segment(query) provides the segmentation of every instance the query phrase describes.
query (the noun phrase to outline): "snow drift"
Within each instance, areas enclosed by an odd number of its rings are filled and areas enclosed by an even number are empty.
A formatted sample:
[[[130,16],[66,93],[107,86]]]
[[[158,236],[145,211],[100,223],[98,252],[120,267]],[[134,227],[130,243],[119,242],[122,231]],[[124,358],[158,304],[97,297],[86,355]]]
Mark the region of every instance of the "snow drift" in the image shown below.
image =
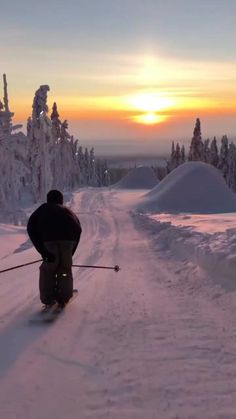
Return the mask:
[[[236,290],[235,271],[236,273],[236,229],[232,228],[211,234],[211,233],[195,231],[191,226],[178,226],[174,225],[170,222],[159,221],[157,216],[143,214],[133,213],[133,219],[137,228],[142,229],[149,233],[156,252],[167,253],[169,258],[173,258],[186,264],[190,262],[204,270],[214,281],[229,291]],[[224,224],[225,214],[219,214],[219,220]],[[191,274],[187,279],[188,283],[192,281]]]
[[[118,182],[114,185],[115,188],[122,189],[151,189],[157,185],[159,181],[158,180],[152,168],[143,166],[139,167],[132,170],[124,177]]]
[[[208,164],[201,162],[187,162],[175,169],[167,176],[154,188],[144,196],[142,200],[138,205],[138,210],[142,212],[166,212],[175,213],[179,212],[202,213],[211,213],[236,212],[236,198],[233,192],[227,186],[220,172],[214,167]]]

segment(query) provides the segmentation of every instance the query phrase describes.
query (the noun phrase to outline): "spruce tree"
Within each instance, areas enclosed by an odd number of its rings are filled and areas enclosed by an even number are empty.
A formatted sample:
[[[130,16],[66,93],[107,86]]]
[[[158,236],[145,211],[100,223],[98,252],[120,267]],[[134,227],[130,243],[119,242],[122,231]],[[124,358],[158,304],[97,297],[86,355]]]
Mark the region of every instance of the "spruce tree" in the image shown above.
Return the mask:
[[[186,146],[182,145],[180,153],[181,155],[181,163],[182,165],[185,161],[186,160],[185,155],[185,147]]]
[[[171,172],[176,166],[176,155],[175,144],[173,140],[172,143],[172,147],[171,152],[170,163],[169,168]]]
[[[217,143],[216,138],[215,136],[211,142],[210,147],[210,156],[209,163],[215,167],[218,167],[219,161],[219,155]]]
[[[204,162],[209,163],[210,161],[210,154],[209,141],[211,140],[207,139],[206,139],[203,144],[203,160]]]
[[[235,192],[236,192],[236,147],[234,143],[232,141],[229,146],[228,159],[228,169],[227,178],[226,180],[229,187]]]
[[[227,181],[229,164],[228,161],[229,150],[228,143],[228,139],[226,135],[222,136],[221,145],[219,159],[218,167],[221,171],[223,176]]]
[[[175,167],[178,167],[181,163],[181,153],[179,143],[176,144],[175,157]]]
[[[200,119],[198,118],[197,117],[195,127],[193,133],[192,141],[191,142],[188,160],[191,161],[203,161],[203,143],[201,137],[201,128]]]

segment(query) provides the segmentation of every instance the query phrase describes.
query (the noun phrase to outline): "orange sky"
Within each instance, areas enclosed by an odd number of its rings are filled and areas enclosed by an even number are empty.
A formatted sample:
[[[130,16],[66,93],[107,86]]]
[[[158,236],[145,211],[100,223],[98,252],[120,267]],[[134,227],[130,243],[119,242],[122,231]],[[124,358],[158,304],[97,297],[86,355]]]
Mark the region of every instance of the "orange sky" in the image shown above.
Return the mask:
[[[224,134],[236,138],[236,61],[234,52],[236,35],[235,19],[236,1],[216,2],[209,0],[199,0],[197,9],[194,0],[179,0],[175,2],[156,0],[135,0],[135,9],[132,0],[123,1],[112,4],[107,0],[98,2],[70,1],[58,9],[56,0],[43,0],[38,4],[32,5],[29,0],[21,0],[20,5],[15,2],[16,13],[12,14],[6,2],[1,9],[3,20],[0,29],[1,44],[0,51],[2,72],[7,73],[9,92],[10,108],[15,114],[14,121],[25,123],[31,112],[34,93],[42,83],[51,86],[48,98],[49,109],[56,100],[61,119],[69,119],[70,131],[83,142],[94,141],[99,147],[99,141],[107,141],[107,146],[120,139],[123,143],[138,140],[137,148],[142,140],[160,146],[160,152],[167,150],[172,140],[191,139],[196,117],[201,118],[203,137],[215,135],[220,137]],[[44,2],[48,12],[44,13]]]

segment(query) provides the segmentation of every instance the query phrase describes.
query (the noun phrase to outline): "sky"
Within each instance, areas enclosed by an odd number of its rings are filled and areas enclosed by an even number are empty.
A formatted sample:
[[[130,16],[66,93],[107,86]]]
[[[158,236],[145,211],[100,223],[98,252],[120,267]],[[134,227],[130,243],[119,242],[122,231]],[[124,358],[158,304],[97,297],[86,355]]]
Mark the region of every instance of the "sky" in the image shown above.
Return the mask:
[[[196,117],[201,118],[203,138],[216,136],[220,139],[225,134],[236,140],[236,56],[235,51],[236,29],[236,0],[88,0],[40,0],[14,0],[7,2],[0,0],[0,71],[7,74],[10,108],[15,113],[14,122],[23,122],[24,126],[31,110],[34,93],[42,83],[51,86],[48,98],[49,109],[56,100],[61,120],[68,119],[70,133],[78,137],[82,145],[95,146],[95,150],[111,153],[162,153],[168,151],[172,140],[186,142],[191,139]],[[0,90],[0,99],[4,93]]]

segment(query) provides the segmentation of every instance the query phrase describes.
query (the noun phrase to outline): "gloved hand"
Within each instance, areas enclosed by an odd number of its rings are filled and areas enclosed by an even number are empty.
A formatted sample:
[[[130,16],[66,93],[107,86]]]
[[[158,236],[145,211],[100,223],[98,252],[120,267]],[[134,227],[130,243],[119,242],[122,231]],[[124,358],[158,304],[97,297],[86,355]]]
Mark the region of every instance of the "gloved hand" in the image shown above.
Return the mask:
[[[44,252],[42,255],[43,261],[46,262],[52,263],[55,262],[55,256],[49,252]]]

